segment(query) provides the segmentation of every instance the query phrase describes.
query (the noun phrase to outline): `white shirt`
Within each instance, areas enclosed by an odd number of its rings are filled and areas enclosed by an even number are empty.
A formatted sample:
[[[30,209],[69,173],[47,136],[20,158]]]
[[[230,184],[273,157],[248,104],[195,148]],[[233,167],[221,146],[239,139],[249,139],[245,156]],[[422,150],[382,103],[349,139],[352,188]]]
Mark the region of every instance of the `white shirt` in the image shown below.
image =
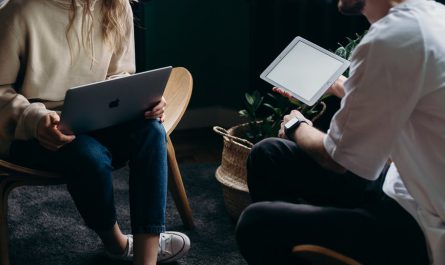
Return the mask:
[[[423,230],[428,242],[432,260],[435,265],[445,265],[445,7],[433,1],[417,0],[409,0],[392,8],[388,15],[373,24],[361,43],[354,52],[350,70],[351,76],[345,84],[345,96],[340,110],[334,117],[327,135],[324,140],[324,146],[334,160],[352,172],[366,179],[376,179],[389,157],[394,162],[389,171],[383,188],[386,194],[393,198],[407,210],[417,221]]]

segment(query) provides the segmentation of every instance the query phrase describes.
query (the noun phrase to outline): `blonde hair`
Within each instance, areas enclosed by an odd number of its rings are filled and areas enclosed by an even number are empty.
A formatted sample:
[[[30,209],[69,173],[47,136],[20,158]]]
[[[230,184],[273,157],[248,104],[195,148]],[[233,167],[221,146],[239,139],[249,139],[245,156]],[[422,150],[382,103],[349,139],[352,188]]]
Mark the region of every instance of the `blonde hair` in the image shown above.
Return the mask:
[[[126,32],[131,29],[128,27],[133,23],[132,18],[129,14],[132,14],[127,10],[129,7],[126,1],[137,2],[137,0],[102,0],[101,8],[103,16],[102,17],[101,26],[102,31],[101,33],[104,43],[108,45],[114,53],[123,49],[123,44],[128,41],[126,38]],[[81,44],[90,54],[94,61],[93,39],[93,16],[91,6],[95,0],[82,0],[84,6],[82,14],[82,25],[80,38],[76,35],[77,42]],[[66,36],[71,47],[69,35],[75,21],[77,10],[76,0],[71,0],[70,9],[69,22],[66,31]],[[89,19],[92,23],[87,23]]]

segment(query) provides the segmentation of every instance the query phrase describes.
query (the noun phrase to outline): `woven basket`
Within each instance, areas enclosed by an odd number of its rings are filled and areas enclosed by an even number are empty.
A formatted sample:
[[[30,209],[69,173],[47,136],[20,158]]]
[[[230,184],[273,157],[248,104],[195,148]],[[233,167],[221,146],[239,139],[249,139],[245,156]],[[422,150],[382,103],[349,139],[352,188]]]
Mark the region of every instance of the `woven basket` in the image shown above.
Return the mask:
[[[246,163],[253,144],[249,141],[242,138],[250,128],[249,123],[245,123],[232,127],[229,130],[216,126],[212,129],[217,133],[223,136],[224,144],[223,148],[221,165],[216,170],[215,176],[222,186],[225,205],[228,212],[232,219],[237,220],[242,212],[251,202],[247,185],[247,180]],[[324,102],[320,102],[321,109],[318,112],[316,116],[312,118],[312,122],[314,122],[320,118],[326,110],[326,105]]]
[[[217,169],[215,175],[216,178],[221,185],[223,190],[223,195],[226,209],[233,220],[237,220],[241,213],[251,202],[247,185],[246,174],[246,162],[253,144],[247,140],[237,137],[245,134],[245,132],[249,129],[247,123],[233,127],[228,130],[217,126],[213,127],[213,130],[217,133],[223,136],[224,144],[223,148],[221,164]]]

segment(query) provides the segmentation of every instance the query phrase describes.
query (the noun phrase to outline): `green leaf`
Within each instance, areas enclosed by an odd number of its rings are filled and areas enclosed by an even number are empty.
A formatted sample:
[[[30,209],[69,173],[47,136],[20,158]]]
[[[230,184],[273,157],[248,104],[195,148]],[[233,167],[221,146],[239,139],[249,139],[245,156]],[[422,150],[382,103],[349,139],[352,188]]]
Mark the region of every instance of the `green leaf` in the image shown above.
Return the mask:
[[[265,103],[262,105],[272,110],[273,111],[275,111],[275,107],[268,103]]]
[[[262,96],[254,98],[254,102],[253,107],[255,111],[258,110],[262,103],[264,99],[264,97],[260,97]]]
[[[252,96],[255,100],[261,97],[262,97],[259,91],[258,90],[254,90],[256,91],[253,91]]]
[[[267,96],[275,100],[277,100],[277,99],[276,95],[278,94],[267,93]]]
[[[244,109],[242,110],[241,110],[238,112],[241,117],[244,117],[249,118],[250,117],[248,112],[246,112],[248,111]]]
[[[254,98],[248,93],[245,93],[245,98],[247,102],[248,105],[253,106],[254,102]]]

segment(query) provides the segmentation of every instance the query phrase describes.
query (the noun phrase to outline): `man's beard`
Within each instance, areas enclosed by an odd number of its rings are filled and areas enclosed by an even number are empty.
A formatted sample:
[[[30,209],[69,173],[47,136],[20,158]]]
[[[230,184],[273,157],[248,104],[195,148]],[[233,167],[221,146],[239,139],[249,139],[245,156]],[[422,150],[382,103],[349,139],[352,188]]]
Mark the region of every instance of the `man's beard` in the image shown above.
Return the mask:
[[[366,3],[366,0],[339,0],[338,5],[339,10],[342,14],[347,15],[361,15]]]

